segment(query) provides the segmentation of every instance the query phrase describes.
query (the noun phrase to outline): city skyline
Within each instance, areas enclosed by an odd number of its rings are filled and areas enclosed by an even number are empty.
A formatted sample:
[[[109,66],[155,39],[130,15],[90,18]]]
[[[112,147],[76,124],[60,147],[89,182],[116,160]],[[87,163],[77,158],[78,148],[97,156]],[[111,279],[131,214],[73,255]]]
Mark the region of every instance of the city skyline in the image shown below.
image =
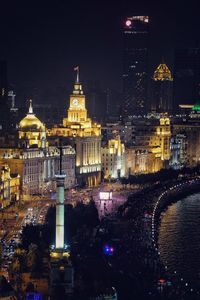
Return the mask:
[[[183,7],[181,13],[178,2],[165,4],[155,3],[150,4],[146,1],[132,3],[128,1],[115,5],[112,1],[108,4],[102,2],[95,6],[88,1],[83,3],[67,4],[61,2],[56,5],[52,3],[40,5],[36,2],[29,2],[28,6],[23,0],[19,5],[11,1],[12,5],[4,3],[2,7],[4,11],[9,11],[9,19],[4,14],[1,19],[1,37],[4,42],[0,50],[0,58],[8,60],[9,83],[14,86],[19,85],[36,86],[43,88],[50,86],[69,86],[73,79],[71,73],[71,68],[79,63],[85,80],[95,79],[100,81],[104,88],[109,87],[122,91],[122,39],[121,32],[122,24],[126,18],[135,15],[149,15],[152,34],[152,39],[150,45],[152,49],[151,66],[152,72],[163,56],[171,69],[173,62],[173,49],[176,37],[184,37],[185,42],[189,41],[188,34],[193,43],[196,43],[195,32],[198,22],[193,2]]]
[[[49,2],[8,0],[1,5],[0,28],[1,45],[0,50],[0,299],[77,300],[165,300],[175,299],[190,300],[199,300],[200,290],[199,278],[200,270],[200,218],[200,55],[199,32],[200,19],[194,1],[184,4],[178,1],[125,1],[117,3],[113,1],[63,1]]]

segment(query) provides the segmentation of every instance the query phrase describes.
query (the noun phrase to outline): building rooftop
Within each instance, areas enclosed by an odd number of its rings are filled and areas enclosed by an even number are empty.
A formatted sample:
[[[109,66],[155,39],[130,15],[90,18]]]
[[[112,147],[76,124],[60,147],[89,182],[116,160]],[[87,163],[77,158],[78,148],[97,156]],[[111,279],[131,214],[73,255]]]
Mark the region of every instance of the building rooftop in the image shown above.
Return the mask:
[[[159,64],[159,65],[156,69],[154,73],[153,78],[156,81],[165,81],[165,80],[169,81],[173,81],[172,74],[171,76],[171,71],[169,69],[166,64],[162,63],[163,64]]]

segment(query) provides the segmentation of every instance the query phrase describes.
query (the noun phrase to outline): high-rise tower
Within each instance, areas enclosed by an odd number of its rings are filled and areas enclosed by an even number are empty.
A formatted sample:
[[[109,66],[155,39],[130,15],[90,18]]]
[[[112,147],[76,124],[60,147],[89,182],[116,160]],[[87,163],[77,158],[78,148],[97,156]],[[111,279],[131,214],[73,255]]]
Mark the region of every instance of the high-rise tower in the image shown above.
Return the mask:
[[[152,98],[151,105],[151,111],[156,112],[161,112],[163,113],[172,111],[172,97],[173,83],[173,79],[170,71],[166,64],[162,63],[156,69],[153,76],[152,88],[153,88]]]
[[[9,116],[8,97],[8,92],[7,73],[7,62],[3,60],[1,61],[0,62],[0,130],[7,131],[7,130],[9,127]]]
[[[179,104],[191,104],[200,103],[200,47],[194,48],[177,48],[175,52],[174,63],[174,102],[177,108]]]
[[[124,108],[124,115],[141,113],[145,111],[147,106],[146,95],[147,97],[147,80],[148,58],[148,50],[149,28],[149,16],[133,16],[126,19],[123,28],[123,43],[124,41],[123,50],[123,86]]]

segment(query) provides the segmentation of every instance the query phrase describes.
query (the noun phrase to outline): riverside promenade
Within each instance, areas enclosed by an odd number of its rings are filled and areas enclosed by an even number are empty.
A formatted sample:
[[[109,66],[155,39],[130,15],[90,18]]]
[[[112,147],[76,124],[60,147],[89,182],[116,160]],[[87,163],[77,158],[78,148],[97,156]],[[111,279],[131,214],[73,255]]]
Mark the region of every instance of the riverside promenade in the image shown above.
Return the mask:
[[[122,299],[125,294],[124,286],[126,282],[126,289],[130,295],[130,300],[134,297],[139,297],[138,299],[195,299],[200,299],[200,291],[192,286],[177,274],[169,274],[167,266],[163,264],[157,244],[158,231],[160,219],[160,215],[165,208],[171,203],[176,201],[187,195],[200,191],[200,178],[191,178],[187,179],[174,180],[162,183],[156,183],[137,192],[129,195],[127,201],[118,209],[118,219],[128,224],[126,231],[120,239],[119,245],[117,245],[118,251],[118,257],[112,263],[115,269],[119,269],[120,276],[120,280],[124,284],[119,283],[117,286]]]

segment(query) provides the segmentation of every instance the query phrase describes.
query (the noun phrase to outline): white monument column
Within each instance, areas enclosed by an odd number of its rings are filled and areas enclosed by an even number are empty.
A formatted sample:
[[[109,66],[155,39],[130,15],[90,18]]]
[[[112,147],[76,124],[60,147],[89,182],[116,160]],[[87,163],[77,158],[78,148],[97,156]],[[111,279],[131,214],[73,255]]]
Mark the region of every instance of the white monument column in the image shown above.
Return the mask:
[[[55,175],[57,184],[56,206],[56,249],[63,249],[64,247],[64,183],[66,175],[62,174],[58,174],[60,175]]]

